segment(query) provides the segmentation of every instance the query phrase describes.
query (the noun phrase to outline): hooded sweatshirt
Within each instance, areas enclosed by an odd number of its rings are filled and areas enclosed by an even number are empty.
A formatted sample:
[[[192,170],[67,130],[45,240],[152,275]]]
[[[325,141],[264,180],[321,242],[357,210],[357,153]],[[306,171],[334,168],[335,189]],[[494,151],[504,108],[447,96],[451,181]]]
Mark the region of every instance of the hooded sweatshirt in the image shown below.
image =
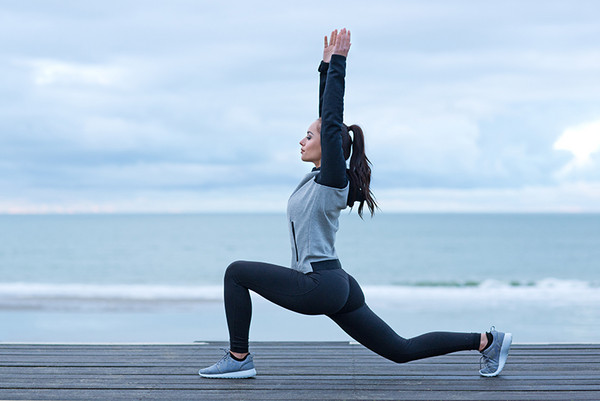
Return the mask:
[[[338,257],[335,250],[335,239],[339,224],[340,211],[346,208],[349,186],[346,171],[346,162],[343,154],[341,133],[343,120],[343,105],[346,58],[339,55],[333,55],[330,63],[323,63],[319,66],[320,78],[320,86],[319,113],[322,118],[321,131],[321,168],[315,168],[303,178],[288,200],[287,213],[292,253],[291,267],[305,273],[313,272],[312,262],[337,261]]]

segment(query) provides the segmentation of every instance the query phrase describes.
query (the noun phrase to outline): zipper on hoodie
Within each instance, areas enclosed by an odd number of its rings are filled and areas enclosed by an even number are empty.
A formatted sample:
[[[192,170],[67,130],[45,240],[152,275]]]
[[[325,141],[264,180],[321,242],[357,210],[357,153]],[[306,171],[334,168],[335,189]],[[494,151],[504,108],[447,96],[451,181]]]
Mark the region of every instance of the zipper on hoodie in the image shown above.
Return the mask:
[[[298,249],[296,239],[294,224],[293,220],[291,223],[291,225],[292,231],[294,243],[296,258],[297,263],[299,260]]]

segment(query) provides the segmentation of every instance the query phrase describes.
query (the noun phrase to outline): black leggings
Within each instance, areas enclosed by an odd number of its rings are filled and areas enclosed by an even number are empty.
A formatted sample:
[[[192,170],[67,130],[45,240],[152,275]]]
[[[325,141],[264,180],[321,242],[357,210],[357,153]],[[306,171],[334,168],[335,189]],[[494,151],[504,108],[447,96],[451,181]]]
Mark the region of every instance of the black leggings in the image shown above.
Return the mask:
[[[480,342],[480,333],[470,333],[432,332],[409,339],[404,338],[398,335],[366,305],[362,291],[355,279],[340,268],[331,269],[331,262],[320,265],[327,270],[318,270],[307,274],[288,268],[260,262],[236,261],[227,268],[224,280],[225,307],[230,338],[230,348],[232,352],[248,353],[248,340],[252,309],[249,290],[254,291],[270,301],[287,309],[307,315],[327,315],[355,340],[376,353],[394,362],[401,363],[463,350],[478,350]]]

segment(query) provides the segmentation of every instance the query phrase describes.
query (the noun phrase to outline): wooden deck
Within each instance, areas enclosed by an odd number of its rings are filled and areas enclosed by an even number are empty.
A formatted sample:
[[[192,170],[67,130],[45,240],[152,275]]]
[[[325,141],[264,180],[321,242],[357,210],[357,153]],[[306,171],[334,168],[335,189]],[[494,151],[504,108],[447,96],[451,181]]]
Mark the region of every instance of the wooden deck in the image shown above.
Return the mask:
[[[226,347],[226,343],[204,343],[180,345],[72,345],[0,344],[0,400],[212,400],[244,400],[355,399],[382,400],[400,399],[421,400],[600,400],[600,345],[514,345],[502,376],[484,379],[477,374],[479,358],[476,352],[465,352],[397,365],[375,355],[361,346],[340,342],[274,343],[252,343],[258,376],[252,379],[238,380],[203,379],[197,375],[198,368],[212,364],[223,355],[218,347]]]

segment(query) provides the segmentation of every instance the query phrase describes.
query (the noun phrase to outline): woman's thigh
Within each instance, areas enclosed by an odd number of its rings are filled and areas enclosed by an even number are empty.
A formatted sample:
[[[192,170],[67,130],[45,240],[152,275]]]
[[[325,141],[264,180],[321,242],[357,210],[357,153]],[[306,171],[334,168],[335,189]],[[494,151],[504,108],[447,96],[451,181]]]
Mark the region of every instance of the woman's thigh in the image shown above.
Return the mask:
[[[335,313],[343,307],[348,297],[348,281],[342,269],[316,272],[305,274],[296,270],[281,266],[260,262],[238,261],[231,264],[228,268],[225,275],[225,286],[235,284],[253,291],[270,301],[285,308],[299,313],[313,315]]]

